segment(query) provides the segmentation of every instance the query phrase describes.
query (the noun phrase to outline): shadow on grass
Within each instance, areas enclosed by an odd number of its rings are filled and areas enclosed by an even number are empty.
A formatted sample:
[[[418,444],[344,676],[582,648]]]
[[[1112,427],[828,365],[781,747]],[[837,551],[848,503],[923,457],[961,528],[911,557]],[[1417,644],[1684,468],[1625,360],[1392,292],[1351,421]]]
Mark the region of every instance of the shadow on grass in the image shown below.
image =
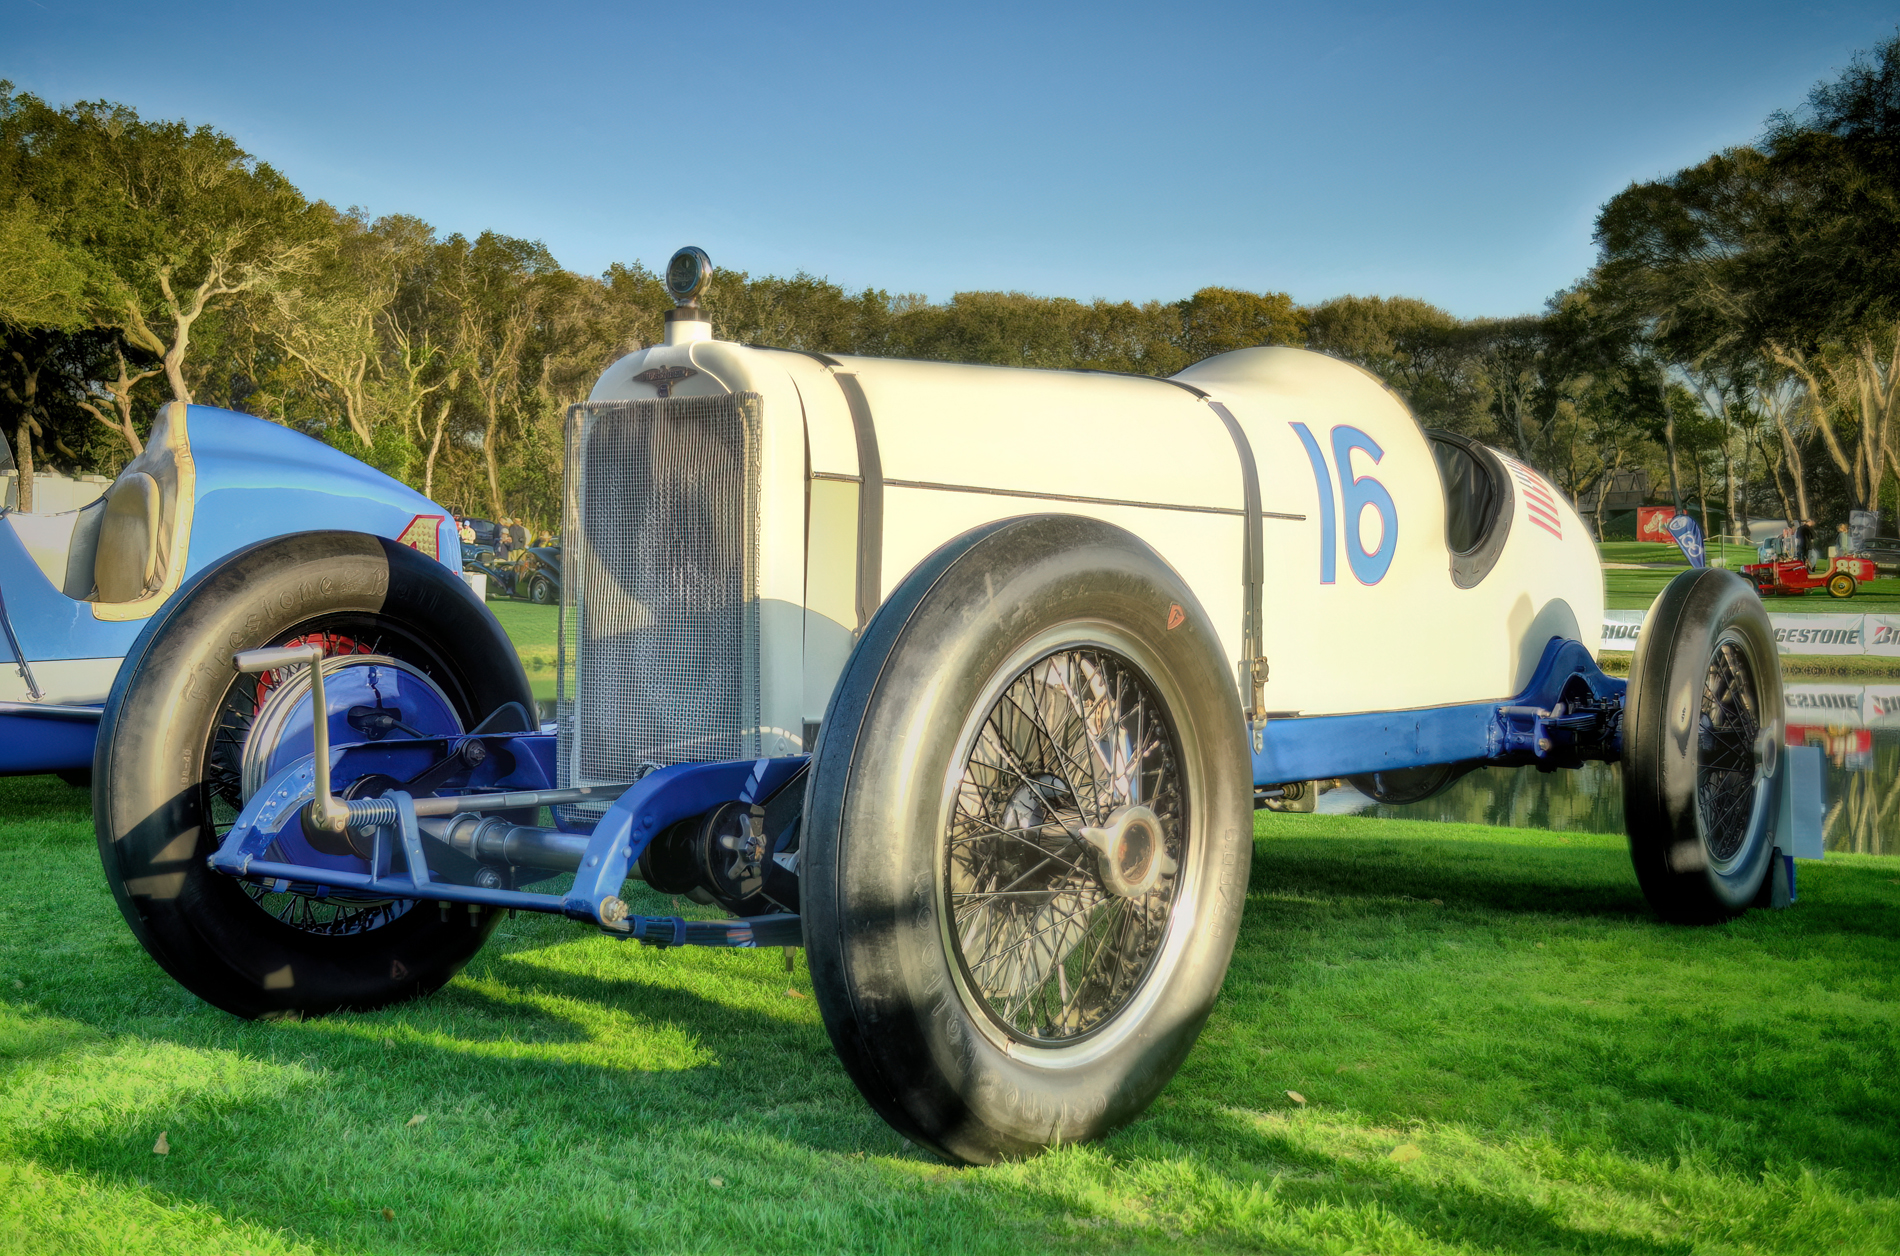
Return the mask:
[[[1892,962],[1900,905],[1886,868],[1871,860],[1807,866],[1801,904],[1787,912],[1752,912],[1717,927],[1664,925],[1646,909],[1621,850],[1600,842],[1569,848],[1486,840],[1476,828],[1435,840],[1426,825],[1386,822],[1396,837],[1286,836],[1285,826],[1257,847],[1250,904],[1222,1003],[1182,1082],[1246,1108],[1284,1110],[1286,1089],[1345,1106],[1377,1122],[1455,1121],[1503,1133],[1554,1129],[1567,1144],[1664,1164],[1689,1149],[1711,1154],[1745,1179],[1798,1163],[1885,1198],[1900,1180],[1900,1101],[1889,1081],[1900,1069],[1900,1040],[1889,1029],[1900,977]],[[1232,1053],[1228,1062],[1206,1051],[1218,1041]]]
[[[1419,821],[1378,821],[1397,830],[1395,836],[1342,838],[1326,832],[1305,839],[1277,835],[1257,844],[1249,891],[1255,895],[1288,895],[1343,899],[1411,899],[1499,912],[1546,914],[1567,917],[1593,916],[1622,921],[1653,921],[1623,848],[1608,849],[1598,840],[1570,847],[1543,847],[1468,838],[1444,841],[1430,830],[1448,827]]]

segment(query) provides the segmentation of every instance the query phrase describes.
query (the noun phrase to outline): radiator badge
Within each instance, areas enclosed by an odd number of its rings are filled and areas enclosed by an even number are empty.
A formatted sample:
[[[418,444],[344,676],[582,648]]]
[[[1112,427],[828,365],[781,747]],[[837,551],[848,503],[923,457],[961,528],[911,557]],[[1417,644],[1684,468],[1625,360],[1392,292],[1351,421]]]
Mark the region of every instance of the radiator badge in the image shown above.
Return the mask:
[[[660,398],[669,397],[671,386],[698,373],[694,368],[678,366],[654,367],[633,376],[633,381],[654,385]]]

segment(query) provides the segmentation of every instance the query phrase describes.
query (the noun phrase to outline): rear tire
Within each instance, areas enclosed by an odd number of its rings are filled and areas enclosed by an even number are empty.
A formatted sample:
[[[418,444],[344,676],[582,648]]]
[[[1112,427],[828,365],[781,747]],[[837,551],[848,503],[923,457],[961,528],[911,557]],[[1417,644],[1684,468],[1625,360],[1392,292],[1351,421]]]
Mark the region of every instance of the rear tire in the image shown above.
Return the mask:
[[[540,606],[551,605],[556,599],[554,588],[552,584],[546,577],[536,575],[530,585],[529,600],[534,604]]]
[[[1839,599],[1847,599],[1853,597],[1857,590],[1857,582],[1851,574],[1844,572],[1837,572],[1827,581],[1827,590],[1830,596]]]
[[[834,691],[816,749],[806,807],[800,890],[813,986],[834,1046],[868,1101],[903,1134],[951,1159],[982,1164],[1102,1136],[1140,1115],[1181,1063],[1210,1011],[1234,947],[1251,855],[1251,772],[1238,696],[1213,627],[1186,584],[1142,541],[1106,523],[1064,516],[1035,516],[986,525],[942,547],[909,575],[873,619]]]
[[[1646,898],[1661,917],[1681,923],[1705,923],[1735,916],[1751,905],[1770,867],[1776,765],[1784,731],[1780,663],[1767,613],[1749,583],[1725,569],[1699,569],[1680,574],[1663,590],[1645,618],[1633,659],[1625,725],[1624,771],[1626,827],[1634,868]]]
[[[441,986],[480,948],[500,914],[455,908],[444,922],[433,904],[399,900],[382,910],[329,903],[282,916],[265,910],[264,899],[297,899],[294,894],[253,897],[240,882],[205,865],[242,801],[234,730],[257,702],[231,660],[235,652],[314,636],[401,659],[423,670],[454,704],[466,728],[509,700],[533,710],[525,673],[501,628],[455,573],[413,550],[379,537],[340,532],[313,532],[275,538],[236,552],[194,578],[141,632],[120,669],[102,718],[93,770],[95,827],[107,879],[134,935],[162,968],[202,999],[244,1018],[370,1008],[426,994]]]

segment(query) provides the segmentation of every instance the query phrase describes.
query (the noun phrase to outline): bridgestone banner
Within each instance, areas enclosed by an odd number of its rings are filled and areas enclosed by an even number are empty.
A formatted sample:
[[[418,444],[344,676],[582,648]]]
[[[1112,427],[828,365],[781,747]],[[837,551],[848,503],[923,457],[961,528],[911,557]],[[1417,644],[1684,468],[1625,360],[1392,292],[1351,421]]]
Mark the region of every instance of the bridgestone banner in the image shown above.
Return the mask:
[[[1900,616],[1879,615],[1771,612],[1770,619],[1781,654],[1795,655],[1872,655],[1900,657]],[[1633,651],[1645,612],[1630,610],[1605,611],[1602,648],[1607,651]]]
[[[1607,610],[1604,615],[1602,649],[1608,651],[1634,651],[1645,611]]]
[[[1785,719],[1789,725],[1816,727],[1884,729],[1900,729],[1900,685],[1875,684],[1866,686],[1844,685],[1784,685]]]
[[[1900,617],[1869,614],[1863,617],[1867,654],[1900,657]]]
[[[1784,654],[1807,655],[1861,655],[1866,653],[1864,625],[1865,615],[1807,614],[1771,614],[1770,618],[1780,650]]]

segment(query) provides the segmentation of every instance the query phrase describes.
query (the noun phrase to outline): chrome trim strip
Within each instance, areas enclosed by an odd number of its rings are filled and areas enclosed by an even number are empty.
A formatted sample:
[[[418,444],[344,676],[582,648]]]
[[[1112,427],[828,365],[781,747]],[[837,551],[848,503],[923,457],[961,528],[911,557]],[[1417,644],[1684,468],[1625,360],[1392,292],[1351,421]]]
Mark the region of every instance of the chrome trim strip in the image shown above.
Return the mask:
[[[102,716],[103,707],[27,702],[0,701],[0,716],[17,715],[60,720],[97,722]]]
[[[1245,517],[1249,513],[1242,508],[1184,505],[1124,499],[1115,499],[1083,496],[886,478],[882,481],[886,487],[980,494],[1096,505],[1129,507]],[[1306,515],[1262,511],[1259,517],[1304,522]],[[813,478],[850,480],[854,477],[825,473],[813,473]]]

